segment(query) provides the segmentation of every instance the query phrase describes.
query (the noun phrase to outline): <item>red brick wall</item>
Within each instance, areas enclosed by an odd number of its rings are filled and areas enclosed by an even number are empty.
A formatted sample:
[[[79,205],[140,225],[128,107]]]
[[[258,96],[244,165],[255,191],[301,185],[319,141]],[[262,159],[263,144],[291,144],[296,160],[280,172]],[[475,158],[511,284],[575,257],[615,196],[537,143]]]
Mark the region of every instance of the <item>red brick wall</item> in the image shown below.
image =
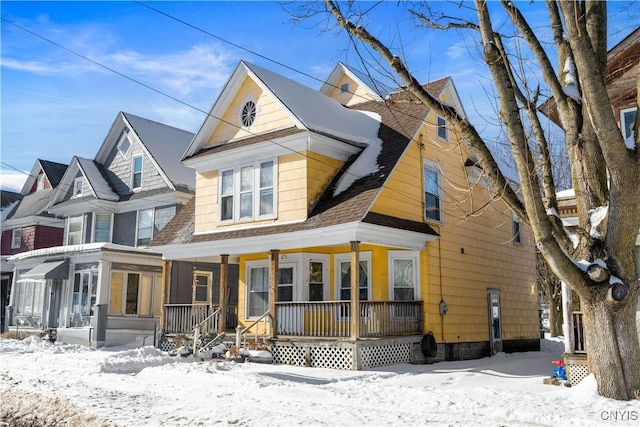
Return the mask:
[[[61,246],[63,243],[64,229],[61,228],[37,225],[22,228],[22,243],[20,248],[11,249],[12,229],[2,230],[1,247],[1,253],[4,255],[11,255],[36,249],[46,248],[56,246]]]

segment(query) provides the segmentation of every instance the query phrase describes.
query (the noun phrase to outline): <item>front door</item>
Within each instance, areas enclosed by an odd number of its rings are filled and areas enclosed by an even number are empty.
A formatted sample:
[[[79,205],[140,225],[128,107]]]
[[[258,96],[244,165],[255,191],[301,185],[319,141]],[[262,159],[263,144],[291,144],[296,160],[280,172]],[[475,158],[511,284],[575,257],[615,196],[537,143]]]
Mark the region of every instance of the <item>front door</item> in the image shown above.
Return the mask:
[[[502,326],[501,321],[500,298],[500,292],[495,289],[488,289],[488,306],[490,354],[494,355],[502,351]]]

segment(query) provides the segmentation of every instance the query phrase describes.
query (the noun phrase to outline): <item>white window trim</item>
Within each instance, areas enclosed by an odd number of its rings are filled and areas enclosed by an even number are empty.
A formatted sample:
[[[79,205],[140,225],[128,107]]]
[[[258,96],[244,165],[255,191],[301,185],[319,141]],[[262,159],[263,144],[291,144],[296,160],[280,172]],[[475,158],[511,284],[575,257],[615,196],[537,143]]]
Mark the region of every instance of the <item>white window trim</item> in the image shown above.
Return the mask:
[[[394,296],[394,280],[393,261],[397,259],[400,260],[410,260],[414,263],[413,267],[414,293],[414,301],[418,301],[421,300],[420,272],[420,251],[388,251],[388,293],[390,301],[395,301]]]
[[[438,163],[428,159],[423,158],[422,181],[422,190],[423,212],[423,217],[426,222],[428,222],[440,224],[444,224],[444,203],[442,187],[442,171],[440,166]],[[437,184],[438,190],[440,219],[438,220],[431,218],[427,217],[426,212],[426,204],[424,182],[425,184],[425,177],[424,170],[425,168],[437,172]]]
[[[351,253],[333,254],[334,268],[334,281],[335,285],[334,296],[336,301],[340,301],[341,280],[339,267],[341,262],[351,262]],[[368,279],[367,286],[367,294],[369,302],[372,298],[372,278],[371,274],[372,270],[372,254],[369,250],[364,252],[360,252],[359,257],[359,261],[367,261],[367,275]]]
[[[155,209],[153,208],[150,208],[146,209],[141,209],[136,212],[136,219],[135,242],[135,247],[145,247],[149,245],[139,245],[138,243],[139,231],[139,227],[140,221],[139,223],[140,212],[143,211],[151,211],[151,238],[149,239],[153,240],[154,236],[155,214]]]
[[[19,249],[22,245],[22,228],[12,229],[11,249]]]
[[[144,158],[143,154],[139,154],[139,155],[132,156],[131,161],[131,179],[130,183],[131,185],[131,189],[135,191],[140,189],[141,187],[142,189],[142,184],[144,173]],[[140,185],[136,187],[134,187],[135,168],[134,169],[135,161],[138,157],[142,159],[141,163],[140,176]]]
[[[84,189],[83,190],[84,185],[83,178],[82,176],[77,176],[79,177],[74,178],[72,198],[81,197]],[[79,187],[78,186],[79,183]],[[79,188],[79,192],[78,191]]]
[[[96,242],[95,237],[97,220],[97,216],[100,215],[110,215],[109,236],[108,243],[111,243],[112,239],[113,227],[114,215],[111,213],[94,213],[93,216],[92,221],[92,225],[91,236],[92,242]]]
[[[84,240],[83,235],[84,237],[84,231],[85,227],[84,220],[84,214],[80,214],[80,215],[71,216],[67,217],[65,233],[65,245],[69,245],[70,223],[72,218],[80,218],[80,221],[81,225],[79,233],[80,233],[80,243],[78,244],[82,244]]]
[[[443,117],[437,114],[436,119],[436,135],[438,139],[447,142],[449,141],[449,134],[448,121]],[[440,136],[440,129],[444,129],[445,136],[444,137]],[[445,124],[441,126],[439,123],[439,120],[442,120]]]
[[[44,173],[40,173],[37,178],[37,184],[36,191],[43,190],[45,186],[45,175]]]
[[[620,115],[620,127],[622,134],[623,138],[626,139],[627,137],[625,133],[626,127],[626,123],[624,119],[624,115],[629,112],[636,111],[636,114],[638,114],[638,110],[637,107],[631,107],[629,108],[621,109],[619,113]]]
[[[123,158],[126,158],[126,155],[133,144],[130,138],[129,137],[129,133],[127,129],[124,129],[120,137],[119,141],[117,145],[117,149],[120,154]],[[125,140],[128,140],[129,146],[124,152],[122,149],[122,145],[124,144]]]
[[[231,224],[273,219],[277,218],[278,194],[278,164],[276,158],[268,158],[255,161],[251,163],[246,163],[233,167],[226,168],[219,171],[218,178],[218,193],[217,202],[218,206],[217,221],[221,224]],[[270,214],[260,215],[260,165],[267,162],[273,162],[273,212]],[[240,184],[242,167],[253,166],[253,198],[252,202],[253,213],[251,217],[240,218],[240,200],[241,188]],[[233,171],[233,211],[231,219],[222,219],[222,180],[223,172]]]

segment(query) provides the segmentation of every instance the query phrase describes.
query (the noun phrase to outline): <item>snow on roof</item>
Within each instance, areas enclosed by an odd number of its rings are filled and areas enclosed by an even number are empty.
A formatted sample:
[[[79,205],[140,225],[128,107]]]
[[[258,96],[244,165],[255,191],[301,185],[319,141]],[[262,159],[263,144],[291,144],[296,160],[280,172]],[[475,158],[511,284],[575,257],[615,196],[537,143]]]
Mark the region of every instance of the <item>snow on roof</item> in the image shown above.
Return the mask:
[[[131,114],[122,112],[126,119],[159,166],[173,184],[182,184],[195,189],[195,175],[192,169],[183,165],[180,160],[193,138],[193,133]]]
[[[139,248],[128,246],[109,243],[88,243],[90,244],[70,245],[53,247],[34,250],[17,254],[14,255],[8,258],[8,261],[13,262],[36,257],[46,257],[51,256],[72,254],[82,252],[82,253],[106,250],[133,252],[160,255],[156,252],[147,248]]]
[[[556,193],[556,197],[559,199],[566,199],[575,198],[575,192],[573,188],[571,188],[566,190],[560,191]]]
[[[95,162],[89,159],[78,157],[76,157],[78,164],[93,190],[98,199],[115,201],[119,201],[119,195],[115,193],[107,181],[98,168]]]
[[[340,177],[334,189],[334,197],[346,190],[358,179],[369,175],[379,171],[379,166],[377,162],[378,157],[382,149],[382,145],[383,141],[378,137],[376,129],[376,134],[368,135],[371,141],[369,144],[358,157],[347,169]],[[374,113],[368,113],[371,117],[376,119],[380,124],[381,120],[381,115]]]
[[[307,129],[323,134],[333,136],[346,141],[368,144],[372,142],[371,135],[377,136],[380,122],[364,112],[348,109],[335,100],[295,81],[253,64],[243,62],[249,71],[266,86]]]

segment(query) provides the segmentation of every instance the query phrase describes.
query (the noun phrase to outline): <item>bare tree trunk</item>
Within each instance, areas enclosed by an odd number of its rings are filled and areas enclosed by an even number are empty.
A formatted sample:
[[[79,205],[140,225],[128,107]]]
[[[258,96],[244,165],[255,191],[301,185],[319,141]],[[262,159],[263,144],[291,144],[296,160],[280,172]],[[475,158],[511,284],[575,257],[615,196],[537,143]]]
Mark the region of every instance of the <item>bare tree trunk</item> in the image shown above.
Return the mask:
[[[619,312],[613,314],[608,305],[600,301],[587,302],[583,301],[583,308],[585,323],[587,357],[590,369],[597,381],[599,394],[613,399],[624,400],[634,398],[639,399],[640,395],[637,386],[640,382],[640,362],[637,351],[638,345],[638,336],[635,330],[636,318],[635,307],[628,306]]]
[[[531,107],[536,102],[522,97],[528,84],[515,77],[513,61],[523,58],[506,51],[501,35],[492,27],[489,1],[474,0],[478,21],[474,23],[452,16],[448,25],[439,24],[416,12],[411,12],[433,28],[462,28],[476,31],[481,35],[484,58],[492,77],[499,102],[501,120],[504,124],[520,183],[520,194],[516,195],[499,169],[493,155],[474,126],[452,108],[436,99],[421,86],[402,60],[361,25],[356,25],[343,15],[337,2],[325,0],[325,6],[347,32],[368,45],[384,59],[419,100],[450,121],[475,153],[491,184],[518,217],[531,226],[538,249],[555,275],[580,296],[585,314],[589,365],[597,380],[599,393],[606,397],[623,400],[640,397],[640,348],[635,321],[635,312],[640,286],[634,253],[636,238],[640,224],[640,119],[636,119],[636,141],[633,149],[627,149],[608,99],[606,75],[606,2],[546,1],[555,43],[561,62],[557,68],[568,74],[560,80],[545,49],[537,38],[515,2],[504,0],[500,3],[537,61],[545,83],[552,94],[564,132],[571,165],[578,213],[578,225],[572,232],[565,229],[557,214],[556,191],[548,162],[536,165],[523,119],[523,110],[533,122],[535,143],[546,149],[547,143]],[[607,271],[591,277],[585,268],[588,264]],[[591,215],[593,211],[605,212],[606,219],[595,223]],[[542,166],[543,180],[538,175],[537,166]]]

